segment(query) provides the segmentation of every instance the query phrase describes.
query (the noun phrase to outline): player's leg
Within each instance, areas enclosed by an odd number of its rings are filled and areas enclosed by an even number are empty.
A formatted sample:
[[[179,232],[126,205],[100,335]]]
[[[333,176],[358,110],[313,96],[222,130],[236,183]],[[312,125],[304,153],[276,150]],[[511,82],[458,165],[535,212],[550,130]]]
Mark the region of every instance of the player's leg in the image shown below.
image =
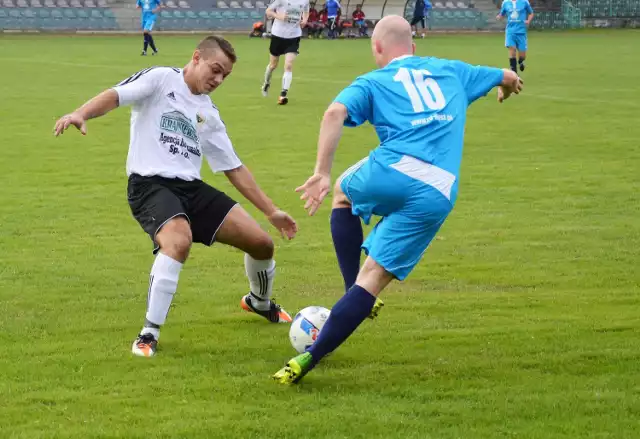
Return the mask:
[[[279,46],[280,39],[275,36],[271,37],[269,52],[270,51],[269,63],[268,64],[265,71],[264,80],[262,87],[262,93],[265,98],[268,94],[268,91],[270,87],[271,79],[273,72],[277,67],[279,62],[279,58],[281,54]]]
[[[355,283],[360,267],[361,247],[363,243],[363,231],[360,217],[352,212],[352,203],[344,191],[349,191],[349,184],[358,182],[354,180],[355,173],[367,162],[368,157],[361,160],[346,170],[338,179],[335,185],[334,190],[330,223],[332,238],[340,270],[343,277],[346,292]],[[345,189],[341,188],[344,183]]]
[[[273,285],[276,272],[276,263],[274,259],[274,243],[268,233],[262,229],[259,225],[240,205],[236,205],[227,215],[215,236],[215,240],[221,243],[229,245],[245,252],[244,261],[246,274],[249,280],[250,292],[241,299],[241,307],[247,311],[253,312],[264,317],[272,323],[291,323],[291,316],[272,299]]]
[[[165,322],[172,301],[175,294],[181,269],[188,256],[192,241],[192,234],[186,212],[181,201],[165,184],[166,180],[155,177],[141,177],[135,175],[129,178],[128,199],[133,216],[152,239],[155,245],[154,251],[156,257],[151,270],[147,301],[147,310],[143,327],[132,346],[132,351],[135,355],[149,357],[155,355],[161,327]]]
[[[241,304],[245,310],[254,312],[266,318],[272,322],[291,322],[290,316],[271,300],[273,281],[275,276],[274,245],[272,239],[240,205],[224,193],[199,180],[194,185],[194,189],[190,191],[188,198],[188,212],[193,233],[193,241],[210,247],[216,242],[232,246],[246,253],[244,259],[246,274],[249,279],[250,293],[243,297]]]
[[[518,52],[518,63],[521,71],[525,71],[525,63],[527,51],[527,36],[526,34],[519,37],[518,46],[517,48]]]
[[[153,29],[156,19],[155,15],[154,17],[149,18],[147,25],[147,36],[149,45],[153,51],[152,55],[156,55],[158,53],[152,34]]]
[[[363,245],[369,255],[358,275],[356,282],[342,298],[332,307],[331,314],[315,342],[305,353],[293,358],[273,378],[282,383],[295,383],[305,375],[323,358],[343,343],[370,314],[378,295],[393,279],[404,280],[421,259],[425,251],[451,210],[452,204],[437,190],[416,180],[403,187],[408,197],[399,210],[384,217],[376,226]],[[390,187],[386,194],[392,194],[394,190],[398,191],[398,200],[402,199],[402,190],[395,189],[391,186],[398,186],[400,179],[389,183]],[[374,183],[369,187],[375,193]],[[377,192],[378,197],[384,192]],[[390,207],[394,207],[395,199]]]
[[[298,54],[299,42],[299,38],[297,38],[293,41],[285,54],[285,63],[283,76],[282,81],[282,90],[278,102],[281,105],[286,105],[289,99],[288,99],[287,95],[291,86],[293,75],[292,76],[293,65]]]
[[[145,30],[145,25],[144,20],[142,24],[143,30],[143,49],[141,53],[141,56],[146,56],[149,43],[148,37],[149,35],[146,29]]]
[[[505,45],[508,49],[510,69],[517,73],[516,45],[515,35],[511,34],[507,32],[505,36]]]

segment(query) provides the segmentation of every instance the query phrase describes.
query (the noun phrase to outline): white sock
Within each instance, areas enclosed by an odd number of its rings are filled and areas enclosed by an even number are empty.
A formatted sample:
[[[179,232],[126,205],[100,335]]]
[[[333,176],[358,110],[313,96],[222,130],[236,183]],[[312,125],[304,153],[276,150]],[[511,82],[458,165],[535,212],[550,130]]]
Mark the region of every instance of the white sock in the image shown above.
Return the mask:
[[[284,72],[282,80],[282,86],[283,90],[289,90],[290,87],[292,82],[292,72]]]
[[[167,256],[160,252],[156,257],[151,271],[148,298],[148,303],[146,317],[147,321],[159,326],[165,323],[166,318],[174,295],[176,291],[180,272],[183,264]],[[144,331],[153,333],[149,329],[155,329],[159,335],[159,329],[144,327]]]
[[[252,304],[259,310],[265,310],[269,309],[274,277],[275,277],[276,267],[274,259],[264,260],[255,260],[246,253],[244,258],[246,274],[250,284]]]
[[[266,68],[265,75],[264,79],[265,83],[269,84],[271,80],[272,72],[273,74],[274,69],[271,69],[270,64],[268,64]]]

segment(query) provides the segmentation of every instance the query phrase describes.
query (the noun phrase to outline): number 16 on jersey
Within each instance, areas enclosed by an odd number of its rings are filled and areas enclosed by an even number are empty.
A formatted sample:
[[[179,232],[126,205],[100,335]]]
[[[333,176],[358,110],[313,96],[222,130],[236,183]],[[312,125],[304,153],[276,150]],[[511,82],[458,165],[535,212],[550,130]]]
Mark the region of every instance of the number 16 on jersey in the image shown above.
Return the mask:
[[[443,109],[446,104],[445,98],[437,82],[431,77],[431,73],[426,70],[418,70],[414,69],[400,68],[394,77],[394,81],[401,82],[410,99],[414,112],[418,113],[425,111],[425,106],[432,111],[437,111]]]

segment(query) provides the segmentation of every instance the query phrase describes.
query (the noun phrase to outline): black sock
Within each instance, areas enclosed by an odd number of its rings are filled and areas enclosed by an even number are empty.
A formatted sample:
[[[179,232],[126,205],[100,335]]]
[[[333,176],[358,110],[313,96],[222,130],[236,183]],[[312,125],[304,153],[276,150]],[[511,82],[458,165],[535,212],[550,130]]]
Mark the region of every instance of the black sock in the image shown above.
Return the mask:
[[[148,36],[148,41],[150,46],[154,52],[158,52],[157,51],[153,38],[151,34],[147,34]]]
[[[518,63],[521,64],[523,64],[525,60],[525,58],[521,57],[519,57]]]
[[[143,36],[144,39],[143,52],[146,52],[148,47],[148,34],[144,33]]]
[[[517,72],[517,64],[515,56],[514,58],[509,58],[510,63],[510,67],[512,71]]]

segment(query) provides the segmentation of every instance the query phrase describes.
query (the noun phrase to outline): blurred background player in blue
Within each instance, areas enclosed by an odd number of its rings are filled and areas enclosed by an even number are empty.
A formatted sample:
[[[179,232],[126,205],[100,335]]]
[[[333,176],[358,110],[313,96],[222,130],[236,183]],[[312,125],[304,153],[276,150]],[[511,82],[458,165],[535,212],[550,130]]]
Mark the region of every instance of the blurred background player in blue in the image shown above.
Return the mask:
[[[158,52],[151,34],[156,20],[156,13],[162,8],[162,4],[160,0],[137,0],[136,8],[141,10],[141,25],[143,32],[144,43],[143,46],[142,56],[146,56],[148,46],[150,46],[153,51],[152,55],[156,55]]]
[[[416,24],[420,23],[422,26],[422,30],[421,37],[424,38],[425,36],[426,23],[429,16],[429,12],[432,8],[432,3],[428,0],[416,0],[414,11],[411,23],[412,28],[413,32],[413,36],[417,36],[418,29]]]
[[[273,378],[281,384],[297,383],[323,358],[343,343],[372,312],[377,297],[393,279],[404,280],[418,263],[456,202],[468,106],[497,86],[499,103],[522,90],[522,83],[517,74],[507,69],[470,65],[460,61],[416,56],[410,25],[403,17],[391,14],[378,22],[372,36],[372,50],[378,69],[359,77],[339,94],[324,114],[319,135],[317,161],[313,175],[295,191],[301,192],[310,216],[315,213],[331,188],[331,169],[343,126],[356,127],[368,121],[376,130],[381,143],[369,155],[342,174],[334,188],[331,218],[331,231],[339,266],[348,290],[334,306],[316,341],[306,352],[291,359]],[[368,225],[373,214],[381,218],[363,243],[361,219]],[[363,265],[359,267],[361,247],[368,256]]]
[[[508,47],[509,55],[510,67],[512,71],[517,72],[517,65],[518,63],[522,72],[525,68],[525,62],[527,50],[527,29],[531,22],[534,16],[533,10],[528,0],[504,0],[499,13],[496,18],[499,20],[507,16],[507,21],[505,35],[505,47]],[[518,55],[518,59],[516,64],[516,55]]]
[[[327,15],[328,39],[335,39],[337,35],[337,31],[336,29],[339,16],[341,11],[341,7],[340,3],[336,0],[329,0],[325,3],[325,7]]]

